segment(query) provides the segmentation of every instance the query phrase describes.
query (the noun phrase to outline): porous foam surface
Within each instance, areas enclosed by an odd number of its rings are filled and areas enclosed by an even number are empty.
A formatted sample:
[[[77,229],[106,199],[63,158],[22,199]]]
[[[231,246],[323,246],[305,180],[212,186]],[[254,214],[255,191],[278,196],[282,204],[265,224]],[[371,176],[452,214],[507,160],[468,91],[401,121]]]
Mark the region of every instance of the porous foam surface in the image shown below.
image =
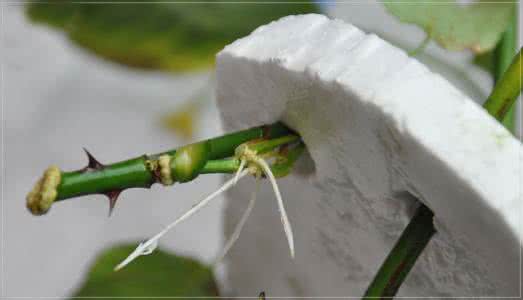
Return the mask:
[[[260,28],[227,46],[217,57],[217,101],[226,130],[235,130],[282,120],[302,136],[312,160],[303,159],[301,164],[314,164],[314,171],[308,175],[296,174],[280,180],[281,188],[295,234],[296,258],[293,262],[289,256],[275,201],[268,184],[262,190],[253,213],[227,261],[227,285],[235,296],[254,296],[263,289],[270,296],[361,296],[413,213],[417,198],[434,211],[437,232],[399,292],[399,296],[518,296],[520,292],[520,241],[521,236],[523,145],[481,108],[452,85],[401,50],[372,34],[366,34],[352,25],[320,15],[288,16]],[[226,236],[230,235],[247,204],[253,185],[247,182],[229,193],[230,200],[225,213]]]

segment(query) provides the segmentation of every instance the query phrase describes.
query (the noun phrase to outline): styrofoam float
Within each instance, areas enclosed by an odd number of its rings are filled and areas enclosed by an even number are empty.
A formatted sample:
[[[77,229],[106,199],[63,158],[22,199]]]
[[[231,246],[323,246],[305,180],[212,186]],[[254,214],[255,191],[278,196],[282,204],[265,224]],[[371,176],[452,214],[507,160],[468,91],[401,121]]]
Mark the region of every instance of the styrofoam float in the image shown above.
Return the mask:
[[[279,180],[295,235],[296,259],[290,258],[276,205],[269,187],[265,186],[240,238],[227,259],[227,287],[233,296],[253,296],[263,289],[271,296],[311,296],[316,297],[361,296],[402,231],[419,199],[434,211],[437,232],[399,292],[399,296],[518,296],[520,292],[520,258],[523,204],[523,148],[521,143],[476,104],[442,77],[433,73],[406,53],[372,34],[367,34],[349,24],[320,15],[288,16],[260,28],[228,46],[217,55],[217,101],[226,130],[235,130],[282,120],[301,135],[313,160],[305,158],[295,175]],[[228,237],[244,211],[254,184],[244,183],[228,194],[230,199],[225,215],[226,227],[225,233]]]

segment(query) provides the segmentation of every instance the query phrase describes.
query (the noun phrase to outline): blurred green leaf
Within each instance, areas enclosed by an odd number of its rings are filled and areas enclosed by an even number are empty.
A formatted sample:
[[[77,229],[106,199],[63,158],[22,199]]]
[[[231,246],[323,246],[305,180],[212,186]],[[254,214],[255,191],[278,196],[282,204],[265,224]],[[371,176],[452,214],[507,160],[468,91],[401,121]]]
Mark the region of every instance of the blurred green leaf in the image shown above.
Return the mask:
[[[421,26],[429,36],[437,41],[441,46],[450,50],[458,50],[469,49],[477,53],[484,53],[494,48],[509,24],[511,15],[514,8],[514,3],[491,1],[480,1],[476,3],[467,5],[462,5],[455,3],[451,3],[447,0],[433,1],[428,2],[423,0],[413,0],[406,2],[402,0],[398,1],[392,1],[388,0],[383,2],[388,11],[399,18],[403,22],[415,24]]]
[[[167,113],[162,119],[163,126],[169,130],[175,133],[185,140],[189,140],[194,137],[195,127],[196,120],[200,118],[199,113],[200,107],[203,103],[195,101],[191,101],[176,110]]]
[[[220,3],[212,1],[203,3],[147,3],[103,3],[85,4],[66,1],[40,1],[27,4],[27,13],[31,20],[50,25],[65,31],[73,41],[103,57],[126,65],[140,68],[179,71],[209,67],[213,64],[215,54],[225,46],[238,38],[245,36],[259,26],[286,15],[318,12],[317,7],[311,2],[269,4],[258,0],[254,3]]]
[[[153,254],[139,259],[117,272],[112,271],[114,267],[129,255],[136,248],[136,244],[116,246],[101,253],[92,267],[83,286],[75,293],[74,297],[162,297],[174,296],[193,297],[207,297],[217,296],[218,294],[213,274],[210,268],[194,260],[170,254],[157,249]]]

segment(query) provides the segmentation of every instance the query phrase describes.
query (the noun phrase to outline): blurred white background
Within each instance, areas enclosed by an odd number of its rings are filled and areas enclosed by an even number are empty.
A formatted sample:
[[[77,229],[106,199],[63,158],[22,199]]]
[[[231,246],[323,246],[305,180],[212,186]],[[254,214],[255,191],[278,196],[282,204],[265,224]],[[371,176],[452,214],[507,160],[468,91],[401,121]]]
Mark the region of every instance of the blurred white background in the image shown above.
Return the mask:
[[[90,196],[57,203],[46,216],[34,217],[25,209],[25,196],[45,168],[52,164],[59,165],[64,171],[82,168],[87,162],[82,147],[86,147],[102,162],[112,162],[149,153],[155,153],[186,143],[158,124],[163,114],[173,110],[208,84],[211,71],[178,76],[162,73],[138,71],[104,61],[72,45],[62,33],[43,26],[30,25],[24,16],[22,5],[2,4],[1,42],[2,78],[1,84],[3,149],[2,174],[2,209],[1,213],[2,235],[0,252],[2,259],[0,295],[7,297],[66,297],[81,284],[84,274],[100,250],[114,243],[140,240],[151,236],[216,187],[221,180],[220,176],[202,176],[193,182],[168,188],[153,186],[151,190],[134,189],[123,192],[111,219],[107,217],[108,201],[102,196]],[[197,215],[181,225],[162,239],[159,247],[210,262],[221,246],[223,199],[219,199]],[[327,5],[326,10],[333,16],[341,18],[374,32],[409,49],[415,48],[424,38],[422,31],[414,26],[401,24],[386,13],[381,4],[371,1],[367,3]],[[475,99],[484,99],[491,87],[491,81],[487,74],[470,64],[471,53],[449,53],[431,43],[420,59],[429,64],[434,71],[441,73]],[[213,104],[204,108],[196,140],[221,134],[219,116]]]
[[[160,125],[160,119],[165,113],[172,111],[209,82],[210,72],[178,76],[169,74],[138,71],[104,61],[72,45],[62,33],[43,26],[29,25],[20,6],[6,4],[3,8],[2,41],[3,80],[2,84],[4,148],[2,214],[2,295],[7,297],[66,296],[75,289],[99,251],[113,243],[139,240],[152,236],[197,201],[218,186],[220,176],[203,176],[191,183],[167,188],[155,184],[151,190],[136,189],[125,191],[121,196],[111,218],[107,218],[109,201],[103,196],[90,196],[57,203],[46,216],[33,217],[25,208],[25,195],[50,163],[59,166],[64,170],[74,170],[85,166],[87,159],[81,147],[85,147],[102,162],[113,162],[149,153],[157,153],[187,142],[181,140]],[[210,262],[221,243],[221,198],[163,238],[160,247]],[[222,132],[215,107],[208,104],[204,110],[196,139],[215,136]]]

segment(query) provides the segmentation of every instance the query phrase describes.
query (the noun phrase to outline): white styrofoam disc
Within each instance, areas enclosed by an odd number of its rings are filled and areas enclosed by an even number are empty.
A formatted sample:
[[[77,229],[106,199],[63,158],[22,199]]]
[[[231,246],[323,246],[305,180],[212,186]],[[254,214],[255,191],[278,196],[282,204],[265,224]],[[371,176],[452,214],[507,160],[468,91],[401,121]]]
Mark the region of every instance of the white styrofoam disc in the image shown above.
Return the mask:
[[[294,261],[289,256],[274,197],[266,184],[240,238],[228,257],[228,289],[235,296],[253,296],[263,289],[271,296],[361,296],[411,216],[417,198],[434,211],[437,232],[399,292],[401,296],[421,297],[492,296],[520,296],[520,252],[523,169],[523,145],[462,92],[404,52],[372,34],[366,34],[350,24],[312,14],[287,17],[259,28],[250,35],[227,46],[217,57],[217,100],[226,130],[235,130],[282,120],[302,136],[312,160],[303,159],[301,165],[315,166],[313,171],[292,175],[279,181],[295,234],[296,256]],[[225,219],[228,236],[247,204],[253,184],[248,182],[231,192]]]

